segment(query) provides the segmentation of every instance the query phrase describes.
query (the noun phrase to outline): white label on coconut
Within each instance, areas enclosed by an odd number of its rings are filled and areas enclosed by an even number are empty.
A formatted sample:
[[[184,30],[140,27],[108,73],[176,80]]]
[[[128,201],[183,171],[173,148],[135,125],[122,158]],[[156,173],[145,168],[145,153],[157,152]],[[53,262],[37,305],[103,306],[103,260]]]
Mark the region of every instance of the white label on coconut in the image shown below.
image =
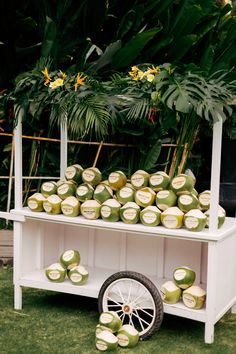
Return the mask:
[[[102,185],[98,185],[96,188],[96,194],[101,192],[106,188]]]
[[[132,196],[133,191],[131,191],[133,190],[127,187],[125,187],[121,189],[120,192],[120,197],[123,198],[127,198],[131,196]]]
[[[179,281],[179,280],[183,280],[184,279],[186,275],[186,271],[183,269],[179,269],[175,271],[174,274],[174,278]]]
[[[38,208],[38,202],[34,200],[29,200],[28,203],[29,208],[33,210],[34,209]]]
[[[89,182],[93,181],[93,180],[95,177],[95,173],[91,170],[87,170],[83,172],[83,176],[85,180]]]
[[[161,199],[167,198],[169,195],[170,194],[168,190],[166,190],[158,192],[157,197]]]
[[[53,190],[55,186],[53,186],[55,185],[49,182],[45,182],[43,185],[43,190],[47,192],[49,192]]]
[[[194,297],[192,295],[188,294],[183,294],[183,301],[186,306],[190,308],[194,308],[196,305],[196,301]]]
[[[175,189],[179,189],[183,187],[186,181],[186,177],[182,176],[178,177],[177,177],[173,179],[172,184]]]
[[[120,175],[118,173],[114,172],[110,174],[109,177],[109,182],[111,183],[115,183],[119,181]]]
[[[124,218],[128,220],[134,220],[137,215],[137,214],[136,210],[129,208],[125,210],[123,214]]]
[[[101,211],[101,215],[104,217],[109,217],[111,215],[111,211],[109,207],[107,206],[102,206]]]
[[[45,202],[44,204],[43,202],[43,206],[46,212],[51,212],[52,210],[52,206],[49,202]]]
[[[183,205],[187,205],[191,204],[193,200],[191,196],[187,195],[183,195],[181,196],[180,197],[180,201]]]
[[[178,225],[178,221],[177,217],[176,217],[172,215],[168,215],[164,217],[163,222],[166,227],[171,228],[177,228]]]
[[[131,179],[132,183],[135,187],[141,187],[144,183],[144,176],[140,174],[136,174],[134,175],[133,175]]]
[[[136,193],[138,199],[143,203],[148,203],[150,202],[152,197],[150,193],[149,192],[139,191],[138,190],[137,195]]]
[[[66,178],[70,179],[74,177],[76,173],[76,171],[75,167],[71,166],[67,168],[65,172],[65,174]]]
[[[72,259],[74,255],[74,251],[72,250],[67,250],[69,251],[65,251],[63,255],[63,260],[67,262],[71,260]]]
[[[158,208],[162,210],[166,210],[168,207],[168,205],[159,203],[157,203]]]
[[[150,183],[154,186],[155,186],[159,185],[163,182],[164,178],[162,175],[154,175],[150,177]]]
[[[196,217],[188,216],[190,217],[186,217],[185,221],[185,225],[188,229],[192,229],[198,227],[199,223],[199,221]]]
[[[76,283],[81,282],[82,278],[82,275],[78,273],[72,273],[70,276],[71,281]]]
[[[119,334],[118,335],[118,342],[121,347],[125,347],[128,346],[129,343],[129,339],[127,335],[121,333]]]
[[[60,277],[60,272],[57,270],[50,270],[48,274],[50,279],[54,280],[58,280]]]
[[[89,191],[88,190],[87,186],[80,186],[77,190],[77,195],[82,196],[87,195],[85,194]]]
[[[157,215],[155,213],[151,212],[147,212],[143,214],[143,219],[145,223],[150,224],[151,224],[156,221],[157,217]]]
[[[90,219],[94,219],[96,217],[96,213],[94,209],[87,207],[83,209],[83,214],[86,218]]]
[[[62,184],[62,185],[58,187],[58,194],[66,194],[67,193],[69,189],[69,185],[65,184]]]
[[[199,196],[199,200],[202,205],[209,205],[210,201],[210,194],[206,193],[208,194],[203,194]]]
[[[110,323],[111,321],[112,323],[113,317],[111,314],[107,313],[102,313],[100,319],[101,323],[106,324]]]
[[[96,342],[96,346],[98,350],[102,351],[106,351],[108,347],[108,346],[104,341],[98,340]]]
[[[62,210],[63,214],[68,215],[72,214],[74,210],[72,206],[67,205],[63,205],[65,206],[62,206]]]

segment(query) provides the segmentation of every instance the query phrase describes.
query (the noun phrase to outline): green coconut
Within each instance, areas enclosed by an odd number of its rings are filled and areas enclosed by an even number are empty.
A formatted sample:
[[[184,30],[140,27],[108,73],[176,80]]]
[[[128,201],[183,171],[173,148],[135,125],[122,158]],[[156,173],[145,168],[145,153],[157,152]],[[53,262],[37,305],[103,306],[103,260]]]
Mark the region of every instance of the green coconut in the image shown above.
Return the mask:
[[[123,205],[127,203],[128,202],[134,202],[135,189],[133,188],[131,184],[126,184],[126,186],[125,186],[116,192],[116,197],[119,202]]]
[[[210,204],[211,192],[208,190],[204,190],[206,191],[201,192],[198,197],[200,204],[201,209],[206,211],[207,210],[210,208]]]
[[[132,348],[136,346],[138,344],[139,340],[139,333],[135,328],[135,327],[129,324],[124,324],[119,330],[117,334],[118,341],[118,345],[121,347],[126,348]]]
[[[61,206],[62,213],[66,216],[68,216],[75,217],[79,215],[80,209],[80,203],[76,197],[72,196],[69,197],[62,201]]]
[[[87,219],[94,220],[99,218],[100,216],[100,214],[101,204],[95,200],[88,200],[81,204],[81,214]]]
[[[197,197],[193,194],[192,193],[190,194],[183,194],[178,197],[178,202],[177,202],[179,209],[186,213],[192,209],[197,209],[199,206],[199,201]]]
[[[57,189],[57,195],[63,200],[67,198],[67,197],[74,196],[76,191],[76,184],[72,181],[68,181],[66,182],[61,184]]]
[[[49,214],[60,214],[61,212],[61,205],[62,199],[57,195],[55,194],[50,196],[44,201],[43,202],[43,207],[45,211]]]
[[[76,265],[78,266],[75,266],[69,270],[68,276],[71,281],[74,285],[84,285],[88,280],[89,274],[85,267],[81,265]]]
[[[114,333],[115,333],[120,329],[122,325],[122,321],[118,315],[115,311],[107,311],[101,313],[99,319],[99,324],[108,328]]]
[[[120,208],[120,217],[123,222],[129,224],[134,224],[138,222],[139,221],[140,213],[140,207],[134,202],[128,202]]]
[[[183,223],[183,219],[184,213],[177,207],[170,207],[161,213],[161,222],[164,227],[171,229],[177,229],[182,227]]]
[[[112,334],[113,332],[112,333],[112,329],[109,328],[98,323],[96,326],[95,333],[96,336],[100,333],[105,330],[110,331]]]
[[[155,200],[156,194],[150,187],[143,187],[135,192],[135,201],[139,206],[144,207],[144,208],[153,204]]]
[[[112,351],[117,349],[118,345],[118,340],[116,336],[108,330],[104,330],[97,334],[96,337],[95,341],[96,349],[100,351]]]
[[[196,231],[198,232],[203,230],[203,229],[206,225],[207,221],[207,217],[201,210],[197,209],[192,209],[184,215],[184,225],[186,228],[187,229],[191,231]]]
[[[105,184],[103,183],[99,183],[101,184],[97,185],[94,191],[93,198],[95,200],[102,204],[104,202],[107,200],[112,198],[113,196],[113,192],[111,188]]]
[[[159,209],[163,211],[170,207],[175,206],[177,201],[177,197],[175,193],[171,190],[163,190],[156,193],[156,205]]]
[[[174,192],[178,195],[183,194],[183,193],[186,194],[191,193],[194,187],[195,183],[196,180],[191,176],[184,174],[179,174],[179,175],[173,178],[171,182],[171,187]]]
[[[77,164],[73,164],[73,165],[67,167],[65,172],[65,176],[66,180],[72,180],[79,184],[82,182],[82,175],[83,169],[81,165]]]
[[[126,185],[127,179],[126,175],[121,171],[117,171],[110,173],[108,177],[108,182],[111,188],[115,191],[119,190],[120,189]]]
[[[27,199],[27,205],[30,209],[32,211],[39,212],[44,211],[43,204],[43,202],[47,199],[40,193],[35,193]]]
[[[62,266],[66,268],[68,270],[72,269],[74,267],[79,265],[80,263],[80,259],[81,259],[79,251],[71,249],[69,250],[67,250],[61,254],[60,258],[60,262]]]
[[[53,282],[63,282],[65,279],[67,273],[65,268],[59,263],[54,263],[50,265],[45,269],[45,274],[48,279]]]
[[[108,199],[102,204],[101,209],[101,216],[104,221],[116,222],[117,221],[120,219],[120,211],[121,205],[117,200],[113,199]]]
[[[91,168],[86,168],[82,173],[82,179],[84,183],[88,183],[94,186],[98,185],[101,181],[102,179],[102,175],[99,169],[95,167],[89,167]]]
[[[196,277],[196,275],[195,271],[185,266],[181,266],[183,267],[178,267],[174,269],[173,274],[173,279],[175,283],[178,287],[182,289],[186,289],[191,286],[194,282]]]
[[[218,228],[219,228],[224,224],[226,216],[226,212],[223,207],[222,208],[219,204],[218,209]],[[207,219],[206,223],[206,227],[209,227],[209,222],[210,210],[207,210],[204,214],[206,215]]]
[[[77,187],[76,191],[76,195],[77,199],[81,202],[85,202],[87,200],[91,200],[93,198],[94,190],[93,186],[87,183],[84,183]]]
[[[161,211],[155,206],[149,206],[140,211],[140,220],[143,225],[150,226],[156,226],[160,224],[161,218]]]
[[[149,185],[153,190],[157,192],[161,190],[167,190],[170,183],[170,177],[163,171],[158,171],[150,175],[149,181]]]
[[[150,174],[143,170],[138,170],[131,176],[131,180],[130,181],[133,188],[137,190],[144,187],[147,187],[149,182],[149,178]]]
[[[178,302],[180,299],[182,291],[181,290],[173,281],[167,281],[162,285],[160,290],[163,302],[170,304],[174,304]]]
[[[206,291],[200,287],[196,285],[194,285],[183,291],[182,295],[182,299],[185,306],[192,309],[201,309],[204,305],[206,298]]]
[[[54,181],[49,181],[42,183],[41,188],[41,192],[45,198],[49,197],[49,196],[57,193],[57,183]]]

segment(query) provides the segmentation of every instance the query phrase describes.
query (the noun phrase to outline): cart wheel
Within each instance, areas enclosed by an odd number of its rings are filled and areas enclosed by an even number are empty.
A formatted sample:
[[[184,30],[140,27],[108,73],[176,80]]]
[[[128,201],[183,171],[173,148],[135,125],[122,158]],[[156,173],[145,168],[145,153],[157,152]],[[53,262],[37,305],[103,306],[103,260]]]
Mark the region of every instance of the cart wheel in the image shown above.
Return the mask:
[[[159,292],[155,285],[146,277],[139,273],[131,271],[120,271],[111,276],[103,283],[98,296],[98,309],[100,313],[108,311],[115,311],[119,316],[124,324],[131,324],[139,331],[140,339],[147,339],[156,331],[160,328],[163,318],[163,303]]]

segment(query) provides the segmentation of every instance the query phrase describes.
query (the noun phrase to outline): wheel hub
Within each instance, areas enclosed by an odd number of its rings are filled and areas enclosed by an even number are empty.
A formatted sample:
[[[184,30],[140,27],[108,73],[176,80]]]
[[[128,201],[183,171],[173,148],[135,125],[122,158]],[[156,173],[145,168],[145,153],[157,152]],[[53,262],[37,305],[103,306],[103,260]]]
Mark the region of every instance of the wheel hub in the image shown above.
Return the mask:
[[[132,313],[132,309],[130,305],[128,304],[124,304],[123,307],[123,311],[125,314],[129,314]]]

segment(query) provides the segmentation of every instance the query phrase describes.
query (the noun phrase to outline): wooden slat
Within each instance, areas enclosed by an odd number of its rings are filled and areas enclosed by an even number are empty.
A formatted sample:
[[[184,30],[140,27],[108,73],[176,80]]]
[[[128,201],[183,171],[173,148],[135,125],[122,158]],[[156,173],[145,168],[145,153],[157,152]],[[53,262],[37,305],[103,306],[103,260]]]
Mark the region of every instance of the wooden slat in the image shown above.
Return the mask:
[[[0,230],[0,259],[8,258],[12,258],[13,256],[13,232],[9,230]]]

